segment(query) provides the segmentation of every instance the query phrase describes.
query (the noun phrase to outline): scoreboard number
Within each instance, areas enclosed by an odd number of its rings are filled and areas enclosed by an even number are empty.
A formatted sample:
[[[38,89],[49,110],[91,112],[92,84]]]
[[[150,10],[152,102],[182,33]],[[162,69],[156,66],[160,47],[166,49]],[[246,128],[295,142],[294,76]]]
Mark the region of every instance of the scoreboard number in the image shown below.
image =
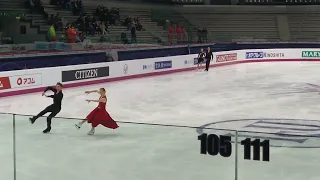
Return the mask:
[[[200,142],[200,154],[215,156],[219,154],[223,157],[230,157],[232,153],[232,145],[231,136],[220,135],[203,133],[197,137]],[[247,160],[251,160],[260,161],[261,159],[260,155],[261,151],[261,146],[262,148],[262,161],[270,161],[270,144],[269,140],[265,140],[261,141],[260,139],[256,139],[252,140],[249,138],[247,138],[241,141],[244,151],[244,159]],[[251,149],[253,149],[253,153],[251,153]],[[253,156],[251,159],[251,154],[253,154]]]

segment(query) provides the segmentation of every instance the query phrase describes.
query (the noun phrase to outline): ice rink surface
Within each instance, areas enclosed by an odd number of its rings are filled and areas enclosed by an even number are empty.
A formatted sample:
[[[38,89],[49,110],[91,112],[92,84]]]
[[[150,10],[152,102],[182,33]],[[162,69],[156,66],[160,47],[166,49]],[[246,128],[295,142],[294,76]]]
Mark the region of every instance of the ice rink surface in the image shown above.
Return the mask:
[[[114,119],[119,122],[120,128],[113,130],[98,127],[94,136],[87,136],[90,126],[85,124],[81,130],[76,130],[73,125],[79,121],[62,118],[54,119],[52,133],[45,135],[41,133],[45,126],[45,119],[41,118],[33,125],[29,124],[27,116],[16,116],[17,180],[89,180],[183,180],[206,179],[233,180],[235,175],[235,144],[233,144],[233,154],[228,158],[199,154],[200,143],[197,139],[200,129],[183,127],[154,126],[143,124],[120,123],[122,122],[137,122],[175,125],[196,127],[203,126],[231,130],[203,130],[220,135],[236,135],[232,130],[253,131],[253,133],[239,132],[238,136],[270,139],[271,147],[270,162],[243,160],[243,147],[239,145],[238,170],[238,180],[319,180],[320,159],[319,154],[320,140],[316,137],[320,135],[320,64],[307,62],[280,62],[276,63],[252,63],[213,68],[208,72],[197,71],[123,81],[71,89],[65,89],[62,109],[58,117],[83,118],[98,104],[94,103],[87,104],[85,99],[98,99],[96,94],[85,95],[84,91],[106,87],[108,96],[107,110]],[[0,116],[0,169],[1,179],[9,180],[13,179],[13,151],[13,133],[12,116],[4,114]],[[22,114],[36,114],[52,102],[52,99],[47,99],[38,93],[5,98],[0,99],[0,112],[8,112]],[[266,133],[279,133],[287,135],[274,135]]]

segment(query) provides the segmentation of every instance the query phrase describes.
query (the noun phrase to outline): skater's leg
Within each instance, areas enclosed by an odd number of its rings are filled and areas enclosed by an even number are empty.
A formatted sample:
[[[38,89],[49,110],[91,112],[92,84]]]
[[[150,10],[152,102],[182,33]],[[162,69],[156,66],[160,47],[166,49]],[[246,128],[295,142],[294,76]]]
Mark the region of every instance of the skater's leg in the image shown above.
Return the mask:
[[[95,127],[92,126],[91,130],[86,134],[90,135],[93,135],[95,132]]]
[[[86,134],[90,135],[93,135],[95,133],[95,129],[99,124],[97,122],[92,122],[91,124],[92,126],[91,130]]]
[[[208,71],[209,70],[210,60],[207,60],[206,63],[206,67],[205,71]]]
[[[76,128],[79,129],[80,129],[83,124],[88,120],[86,119],[84,120],[83,120],[80,122],[76,124],[75,125]]]
[[[47,133],[51,131],[51,124],[52,118],[56,116],[60,111],[60,109],[56,109],[53,111],[52,112],[47,118],[47,127],[43,132],[43,133]]]
[[[47,107],[43,110],[37,115],[30,118],[29,118],[31,123],[33,124],[36,120],[37,119],[42,116],[49,112],[52,112],[52,105],[51,105]]]

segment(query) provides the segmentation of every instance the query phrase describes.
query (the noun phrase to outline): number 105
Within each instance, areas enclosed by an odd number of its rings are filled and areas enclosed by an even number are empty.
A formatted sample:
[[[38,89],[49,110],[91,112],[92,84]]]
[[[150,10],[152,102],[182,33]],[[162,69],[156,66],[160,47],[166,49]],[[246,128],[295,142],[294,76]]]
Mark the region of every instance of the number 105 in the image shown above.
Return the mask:
[[[198,136],[198,140],[202,141],[201,142],[200,153],[203,154],[207,154],[214,156],[218,154],[218,152],[221,156],[225,157],[227,157],[231,156],[232,152],[231,137],[229,136],[224,136],[222,135],[218,136],[214,134],[208,134],[210,135],[204,134],[202,134]]]

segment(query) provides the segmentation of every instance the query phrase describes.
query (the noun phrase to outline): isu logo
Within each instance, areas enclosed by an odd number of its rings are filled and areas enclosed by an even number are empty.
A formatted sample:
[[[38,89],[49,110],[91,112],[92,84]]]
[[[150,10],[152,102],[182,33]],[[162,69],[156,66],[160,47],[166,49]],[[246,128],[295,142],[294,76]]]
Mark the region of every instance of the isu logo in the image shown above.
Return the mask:
[[[221,62],[232,61],[237,60],[237,53],[233,53],[231,54],[226,54],[220,55],[216,55],[216,62]]]

